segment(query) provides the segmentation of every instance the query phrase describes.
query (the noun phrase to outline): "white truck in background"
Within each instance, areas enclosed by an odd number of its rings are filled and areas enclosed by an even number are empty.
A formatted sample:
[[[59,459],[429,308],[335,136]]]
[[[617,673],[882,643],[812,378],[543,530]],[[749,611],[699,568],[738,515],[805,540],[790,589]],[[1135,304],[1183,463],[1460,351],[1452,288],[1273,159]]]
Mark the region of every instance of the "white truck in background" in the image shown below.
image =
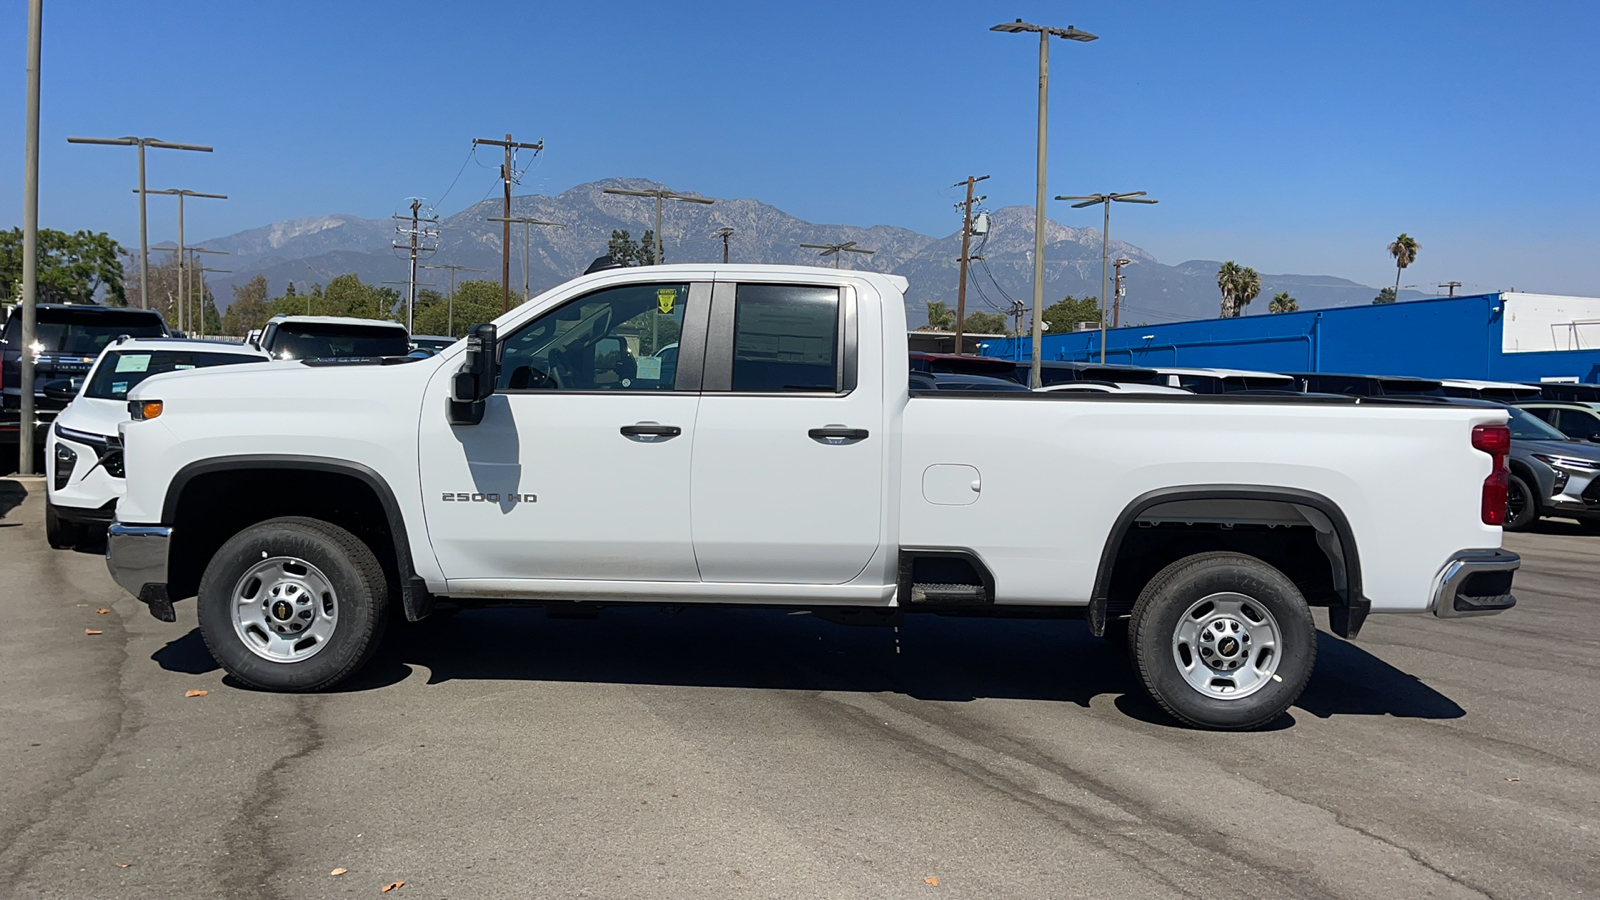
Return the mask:
[[[197,596],[200,630],[220,665],[243,682],[271,690],[314,691],[335,685],[367,661],[392,615],[416,621],[443,607],[529,605],[569,610],[638,603],[765,604],[887,624],[908,612],[1086,618],[1091,631],[1126,641],[1143,687],[1176,718],[1199,727],[1241,729],[1269,723],[1296,699],[1315,665],[1313,606],[1327,607],[1331,630],[1353,639],[1370,612],[1474,616],[1508,609],[1518,556],[1501,549],[1509,436],[1501,410],[1301,396],[910,391],[903,278],[791,266],[675,265],[599,271],[550,290],[432,358],[282,362],[155,376],[133,390],[123,436],[129,484],[108,537],[111,574],[162,620],[174,621],[173,602]]]

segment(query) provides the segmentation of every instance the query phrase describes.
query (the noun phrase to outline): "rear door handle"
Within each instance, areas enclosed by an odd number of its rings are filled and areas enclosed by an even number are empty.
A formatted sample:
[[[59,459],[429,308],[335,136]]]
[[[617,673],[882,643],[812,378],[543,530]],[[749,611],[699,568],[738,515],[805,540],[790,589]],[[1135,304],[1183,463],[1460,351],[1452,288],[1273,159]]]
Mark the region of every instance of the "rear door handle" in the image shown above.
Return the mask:
[[[647,422],[624,426],[620,427],[620,432],[623,436],[633,439],[648,439],[659,438],[665,440],[681,435],[682,431],[681,427],[673,425],[665,425]]]
[[[823,443],[839,443],[860,441],[865,439],[870,435],[867,429],[853,428],[842,426],[827,426],[808,430],[808,435],[813,439]]]

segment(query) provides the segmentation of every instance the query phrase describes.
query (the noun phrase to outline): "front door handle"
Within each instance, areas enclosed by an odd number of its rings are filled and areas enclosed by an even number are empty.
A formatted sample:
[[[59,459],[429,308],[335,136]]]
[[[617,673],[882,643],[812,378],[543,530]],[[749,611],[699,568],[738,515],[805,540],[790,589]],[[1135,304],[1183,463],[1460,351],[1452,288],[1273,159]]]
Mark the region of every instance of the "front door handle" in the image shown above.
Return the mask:
[[[820,442],[829,444],[862,441],[870,435],[867,429],[853,428],[842,426],[827,426],[819,428],[813,428],[808,431],[809,437]]]
[[[666,425],[650,422],[644,422],[620,427],[620,432],[623,436],[637,440],[669,439],[681,435],[682,431],[681,427],[673,425]]]

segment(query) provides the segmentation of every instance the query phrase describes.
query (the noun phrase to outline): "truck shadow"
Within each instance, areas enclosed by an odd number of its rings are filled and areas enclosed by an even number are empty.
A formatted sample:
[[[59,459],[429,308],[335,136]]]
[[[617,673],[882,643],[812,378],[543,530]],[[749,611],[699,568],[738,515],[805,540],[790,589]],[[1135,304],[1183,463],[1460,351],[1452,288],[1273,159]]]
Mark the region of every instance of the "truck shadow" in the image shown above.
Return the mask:
[[[21,482],[6,478],[0,478],[0,519],[4,518],[13,510],[22,505],[28,495],[28,490]]]
[[[1144,695],[1121,649],[1089,635],[1083,622],[910,617],[901,628],[839,626],[808,615],[781,610],[688,609],[671,615],[652,609],[608,609],[591,621],[548,619],[535,611],[491,610],[468,612],[427,626],[396,628],[371,664],[342,688],[349,691],[380,689],[411,677],[415,666],[430,672],[429,684],[455,680],[549,681],[815,691],[890,692],[930,701],[969,701],[981,698],[1045,700],[1088,706],[1095,697],[1115,695],[1118,709],[1132,718],[1161,725],[1177,724]],[[1444,719],[1466,714],[1453,700],[1352,643],[1319,632],[1319,665],[1296,707],[1318,718],[1352,715]],[[1292,727],[1293,715],[1285,715],[1274,727]]]

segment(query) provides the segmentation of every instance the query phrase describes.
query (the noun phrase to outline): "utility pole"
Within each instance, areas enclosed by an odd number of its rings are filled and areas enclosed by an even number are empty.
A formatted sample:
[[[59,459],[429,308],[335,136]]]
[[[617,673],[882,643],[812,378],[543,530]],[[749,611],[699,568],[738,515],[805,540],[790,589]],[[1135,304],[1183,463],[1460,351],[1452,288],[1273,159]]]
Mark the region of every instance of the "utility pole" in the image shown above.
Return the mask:
[[[42,0],[30,0],[28,45],[26,66],[25,153],[23,188],[23,257],[21,338],[19,358],[20,379],[19,438],[19,475],[35,475],[34,445],[35,377],[32,347],[35,342],[36,324],[38,242],[39,105],[42,32]]]
[[[713,232],[712,236],[721,238],[723,245],[723,264],[729,263],[729,239],[736,232],[733,228],[728,226],[724,226]]]
[[[216,199],[227,199],[227,195],[204,193],[183,189],[168,189],[164,190],[147,190],[142,192],[148,194],[175,195],[178,199],[178,279],[178,297],[187,298],[184,288],[185,263],[184,234],[184,197],[189,196]],[[185,330],[181,311],[187,304],[180,300],[179,330]],[[135,189],[135,193],[140,193],[140,189]]]
[[[798,245],[803,248],[818,249],[824,251],[817,255],[821,257],[834,256],[834,268],[839,269],[839,262],[844,252],[848,252],[869,255],[873,254],[877,251],[857,248],[855,240],[833,244],[814,244],[802,243]]]
[[[99,138],[67,137],[69,143],[137,146],[139,174],[137,191],[140,205],[140,308],[148,308],[148,255],[145,174],[145,147],[152,147],[207,152],[213,152],[211,146],[182,144],[162,141],[153,138],[128,136],[119,138]]]
[[[199,302],[200,306],[200,321],[199,336],[204,336],[205,327],[204,312],[204,287],[202,275],[201,289]],[[206,253],[220,255],[228,255],[228,251],[221,251],[198,247],[192,247],[187,251],[192,254],[199,254]],[[197,255],[191,262],[191,270],[220,272],[227,270],[199,269],[199,259]],[[192,307],[188,307],[188,298],[183,305],[190,310],[187,316],[189,320],[193,319]]]
[[[1453,297],[1455,288],[1462,286],[1460,281],[1450,281],[1449,282],[1441,283],[1436,286],[1447,288],[1449,292],[1448,296]]]
[[[524,225],[525,238],[524,259],[524,303],[531,299],[529,275],[531,246],[530,227],[534,225],[557,227],[566,227],[563,223],[550,222],[527,217],[488,217],[487,221],[497,221],[506,223],[508,227],[512,223],[520,223]]]
[[[1113,309],[1112,328],[1120,328],[1120,302],[1124,295],[1124,287],[1122,277],[1122,270],[1123,266],[1131,264],[1132,260],[1125,258],[1120,258],[1114,261],[1115,273],[1115,284],[1113,294]]]
[[[614,188],[605,188],[602,193],[631,196],[654,197],[655,203],[654,254],[654,262],[658,265],[664,264],[664,250],[662,240],[662,208],[664,200],[674,200],[684,202],[690,202],[708,205],[714,203],[714,199],[700,197],[674,192],[666,189],[646,190],[637,190]]]
[[[453,328],[453,304],[456,274],[459,271],[478,272],[480,273],[486,271],[457,265],[423,265],[422,268],[450,270],[450,292],[447,298],[447,326],[446,335],[454,337]]]
[[[312,266],[308,263],[306,267],[308,276],[306,283],[306,290],[305,290],[307,306],[307,316],[311,315],[312,311],[311,296],[312,298]]]
[[[408,333],[412,330],[415,298],[416,274],[419,253],[431,253],[437,250],[437,245],[428,246],[425,241],[437,239],[437,216],[420,216],[421,199],[413,197],[410,203],[409,230],[404,227],[407,217],[398,215],[392,216],[402,223],[397,229],[397,233],[408,237],[408,243],[392,243],[392,247],[409,251],[409,284],[407,296],[406,322]]]
[[[1039,33],[1039,84],[1036,162],[1036,209],[1033,259],[1034,295],[1032,338],[1032,361],[1029,386],[1036,389],[1042,386],[1040,366],[1043,328],[1043,291],[1044,269],[1043,263],[1045,219],[1044,204],[1045,200],[1049,51],[1050,36],[1082,42],[1097,41],[1097,36],[1069,26],[1065,29],[1026,23],[1019,19],[1012,23],[1004,23],[994,26],[989,30],[1007,33]]]
[[[980,202],[987,197],[974,197],[974,186],[976,182],[988,179],[989,175],[975,177],[970,176],[965,180],[966,198],[964,202],[955,205],[963,211],[962,242],[959,264],[958,303],[956,314],[955,337],[955,352],[959,355],[964,354],[964,327],[965,301],[968,277],[970,238],[972,227],[972,207],[975,202]],[[964,182],[958,182],[955,186],[960,186]]]
[[[504,186],[503,217],[508,220],[511,216],[511,188],[513,181],[513,149],[530,149],[537,155],[543,148],[543,140],[533,143],[517,143],[512,140],[512,135],[507,133],[503,141],[488,139],[474,139],[473,143],[474,147],[480,144],[504,147],[504,160],[501,171]],[[509,260],[510,222],[506,220],[503,224],[502,247],[502,267],[503,313],[509,311]]]

